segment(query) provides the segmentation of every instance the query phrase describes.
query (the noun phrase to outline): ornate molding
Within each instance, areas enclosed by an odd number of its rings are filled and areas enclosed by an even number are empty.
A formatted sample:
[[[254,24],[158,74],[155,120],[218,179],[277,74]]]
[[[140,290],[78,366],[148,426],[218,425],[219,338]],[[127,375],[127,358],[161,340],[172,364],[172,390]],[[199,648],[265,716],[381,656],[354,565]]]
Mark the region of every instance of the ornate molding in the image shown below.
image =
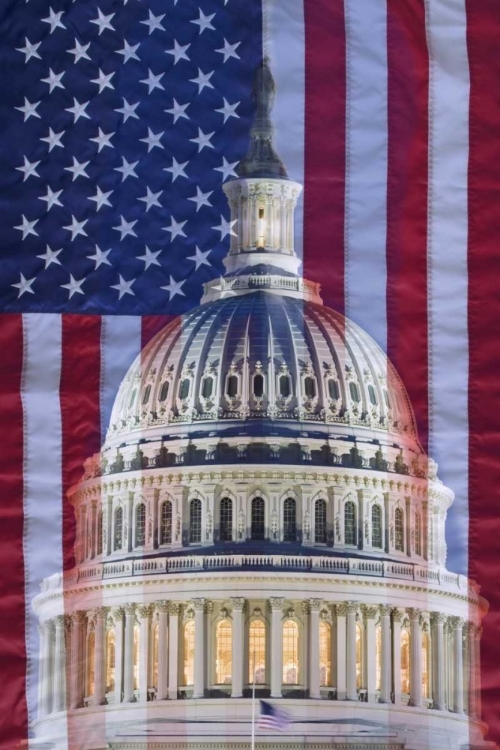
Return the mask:
[[[178,616],[180,612],[181,605],[180,604],[176,602],[170,601],[168,604],[168,612],[170,616]]]
[[[393,622],[397,623],[401,623],[403,619],[404,615],[404,611],[402,609],[398,608],[393,608],[391,611]]]
[[[169,602],[165,600],[157,602],[156,602],[154,606],[155,606],[157,612],[162,613],[167,613],[169,612],[169,608],[170,602]]]
[[[149,618],[151,614],[153,609],[151,604],[143,604],[138,606],[137,610],[138,614],[141,619],[145,618]]]
[[[246,600],[244,597],[230,597],[230,600],[233,610],[242,610],[245,608]]]
[[[418,608],[412,607],[407,609],[410,620],[415,620],[420,621],[420,618],[422,614],[422,610]]]
[[[274,610],[281,610],[283,607],[284,601],[284,597],[270,597],[269,600],[269,604],[271,609]]]
[[[362,606],[362,611],[366,619],[375,619],[379,611],[379,609],[377,606],[363,605]]]
[[[322,599],[318,598],[310,598],[309,601],[310,610],[313,611],[320,611],[322,604]]]
[[[136,604],[134,603],[126,603],[124,607],[126,617],[127,616],[134,616],[136,611]]]
[[[204,612],[205,610],[206,599],[204,598],[194,598],[192,601],[193,607],[195,611],[200,611]]]

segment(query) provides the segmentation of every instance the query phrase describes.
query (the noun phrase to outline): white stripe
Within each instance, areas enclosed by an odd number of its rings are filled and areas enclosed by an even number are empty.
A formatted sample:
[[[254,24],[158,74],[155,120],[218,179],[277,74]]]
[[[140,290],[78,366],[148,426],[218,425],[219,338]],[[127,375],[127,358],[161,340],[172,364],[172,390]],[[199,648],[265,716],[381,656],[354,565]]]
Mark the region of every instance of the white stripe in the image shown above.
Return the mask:
[[[102,441],[104,441],[109,423],[112,408],[118,389],[129,368],[141,350],[141,318],[137,316],[104,316],[102,320],[101,345],[101,390],[100,397],[101,419],[101,431]]]
[[[38,665],[39,643],[37,627],[38,619],[32,608],[33,598],[39,593],[42,580],[51,575],[61,573],[63,563],[62,540],[62,474],[61,470],[62,432],[59,392],[61,365],[62,337],[61,317],[57,315],[23,315],[24,354],[22,396],[24,415],[24,525],[23,546],[25,570],[26,635],[27,657],[27,696],[29,720],[33,721],[37,716]]]
[[[304,137],[305,87],[305,36],[303,0],[293,0],[289,3],[278,0],[263,0],[263,21],[264,53],[269,55],[277,89],[273,118],[275,126],[276,150],[287,168],[290,178],[302,184],[304,183]],[[295,213],[295,249],[298,256],[302,258],[303,250],[303,194],[299,200]]]
[[[428,43],[431,57],[430,72],[429,209],[428,256],[429,328],[430,454],[440,464],[440,478],[457,493],[447,527],[450,567],[458,565],[466,574],[468,541],[467,536],[468,513],[467,504],[468,470],[468,343],[467,316],[467,194],[469,75],[466,39],[466,14],[464,0],[427,0]]]
[[[345,235],[346,257],[345,287],[346,299],[346,314],[372,336],[385,351],[387,347],[386,292],[386,211],[388,134],[387,129],[387,51],[386,0],[371,0],[364,2],[345,0],[347,68],[346,200],[346,224]]]

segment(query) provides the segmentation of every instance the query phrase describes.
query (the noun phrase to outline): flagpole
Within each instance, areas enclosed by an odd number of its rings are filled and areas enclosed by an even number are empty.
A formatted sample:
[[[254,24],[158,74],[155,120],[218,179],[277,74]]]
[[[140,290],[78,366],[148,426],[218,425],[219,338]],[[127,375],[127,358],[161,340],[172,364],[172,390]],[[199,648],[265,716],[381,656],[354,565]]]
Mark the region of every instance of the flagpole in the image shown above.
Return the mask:
[[[253,671],[252,694],[252,711],[251,734],[251,750],[255,750],[255,672],[256,668],[255,661],[255,652],[254,650],[253,659]]]

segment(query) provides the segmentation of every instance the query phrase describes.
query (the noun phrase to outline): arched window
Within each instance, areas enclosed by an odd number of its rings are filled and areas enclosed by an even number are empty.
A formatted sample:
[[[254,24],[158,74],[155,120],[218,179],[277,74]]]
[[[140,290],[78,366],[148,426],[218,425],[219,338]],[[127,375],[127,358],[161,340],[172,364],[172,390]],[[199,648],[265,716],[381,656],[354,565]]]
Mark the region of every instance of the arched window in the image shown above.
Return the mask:
[[[137,393],[137,390],[138,389],[134,388],[131,395],[129,402],[129,409],[133,409],[132,408],[134,405]]]
[[[190,380],[189,378],[185,378],[181,381],[179,389],[179,399],[181,400],[185,400],[188,398],[190,390]]]
[[[217,624],[216,633],[216,684],[230,684],[232,680],[232,625],[230,619],[224,619]]]
[[[363,687],[363,632],[360,624],[358,623],[356,626],[356,687],[359,689]]]
[[[381,626],[377,626],[375,633],[375,641],[376,651],[375,655],[376,675],[376,690],[381,690],[381,681],[382,659],[382,631]]]
[[[325,499],[318,499],[315,504],[315,543],[326,543],[327,539],[327,505]]]
[[[289,685],[297,685],[299,680],[299,646],[298,641],[299,631],[297,623],[290,619],[283,622],[282,638],[283,636],[282,651],[283,675],[283,683]]]
[[[259,398],[263,396],[264,392],[264,378],[262,374],[256,373],[253,378],[253,393],[255,397]]]
[[[232,541],[233,531],[233,504],[231,498],[222,498],[220,502],[220,541]]]
[[[406,629],[401,632],[400,650],[401,648],[401,692],[404,694],[409,694],[410,690],[410,637],[408,632]]]
[[[430,641],[428,633],[423,633],[422,636],[422,694],[424,698],[430,698],[430,683],[429,679],[430,675]]]
[[[139,671],[140,649],[140,629],[138,625],[135,625],[133,633],[133,682],[134,690],[137,690],[139,687]]]
[[[237,396],[238,392],[238,377],[235,375],[231,375],[227,377],[226,389],[226,393],[228,397],[233,398]]]
[[[114,530],[113,547],[114,551],[121,550],[123,541],[123,510],[121,506],[118,506],[115,512],[114,525]]]
[[[371,516],[372,530],[372,547],[378,548],[382,548],[382,511],[380,505],[376,504],[372,506]]]
[[[354,403],[359,403],[360,399],[359,390],[357,384],[351,381],[349,384],[349,388],[351,399]]]
[[[282,398],[288,398],[291,394],[291,390],[290,377],[287,375],[281,375],[279,378],[279,393]]]
[[[110,692],[114,690],[115,684],[115,668],[116,664],[115,659],[115,633],[113,629],[109,629],[106,635],[106,692]]]
[[[345,503],[344,510],[344,543],[347,545],[356,545],[357,541],[356,526],[356,511],[354,502],[349,500]]]
[[[283,540],[288,542],[295,541],[297,536],[296,515],[296,503],[294,498],[286,498],[284,502],[283,511]]]
[[[328,378],[328,392],[330,399],[335,400],[339,399],[339,386],[337,381],[332,378]]]
[[[265,508],[264,499],[260,497],[256,497],[252,499],[251,508],[251,540],[264,540],[265,536]]]
[[[103,551],[103,512],[99,511],[97,518],[97,555],[102,555]]]
[[[162,504],[161,509],[160,536],[160,544],[170,544],[172,541],[172,502],[168,500]]]
[[[255,684],[265,684],[266,676],[265,672],[266,652],[266,639],[265,624],[260,620],[252,620],[249,627],[249,664],[248,681],[251,685],[255,680]]]
[[[142,400],[142,404],[145,405],[148,403],[150,397],[151,391],[151,385],[147,385],[147,386],[144,391]]]
[[[331,685],[331,627],[329,623],[324,620],[320,620],[319,627],[319,653],[320,675],[320,686],[327,686]]]
[[[373,406],[377,406],[377,398],[375,389],[373,385],[369,385],[368,388],[368,392],[370,401]]]
[[[153,629],[152,638],[152,686],[157,689],[158,686],[158,678],[159,656],[159,626],[160,625],[156,624]]]
[[[304,393],[307,398],[314,398],[316,395],[316,386],[315,379],[312,377],[308,376],[304,378]]]
[[[136,506],[135,513],[135,546],[138,547],[144,546],[145,542],[146,512],[146,508],[144,503],[140,503]]]
[[[190,506],[189,531],[189,540],[191,544],[201,543],[202,531],[201,525],[202,509],[202,504],[200,499],[196,498],[191,501]]]
[[[95,688],[95,633],[90,631],[87,641],[87,681],[86,690],[87,696],[93,696]]]
[[[169,381],[167,380],[163,382],[160,390],[159,399],[160,402],[164,402],[167,399],[169,390]]]
[[[207,399],[212,396],[213,388],[213,378],[210,376],[208,376],[203,379],[202,388],[202,397]]]
[[[404,552],[404,519],[403,512],[400,508],[396,508],[395,513],[395,550]]]
[[[415,518],[415,553],[421,557],[422,552],[421,533],[421,520],[420,513],[416,511]]]
[[[187,621],[184,627],[183,639],[184,681],[184,685],[191,686],[194,682],[194,656],[195,634],[195,624],[193,619]]]

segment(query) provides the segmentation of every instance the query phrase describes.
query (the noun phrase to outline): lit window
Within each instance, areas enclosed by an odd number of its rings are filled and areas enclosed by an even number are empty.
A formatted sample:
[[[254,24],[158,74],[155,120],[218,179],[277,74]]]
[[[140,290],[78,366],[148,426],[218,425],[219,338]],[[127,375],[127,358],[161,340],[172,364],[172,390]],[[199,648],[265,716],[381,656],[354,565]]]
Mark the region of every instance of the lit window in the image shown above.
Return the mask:
[[[184,684],[188,686],[194,684],[194,655],[195,633],[195,625],[194,620],[188,620],[184,627],[183,647],[184,669]]]
[[[136,397],[137,391],[136,389],[133,389],[130,399],[129,404],[129,409],[131,409],[134,405]]]
[[[382,548],[382,514],[381,507],[377,504],[372,506],[371,518],[372,524],[372,547]]]
[[[306,397],[313,399],[316,395],[316,384],[314,378],[309,376],[304,379],[304,392]]]
[[[180,384],[179,391],[179,399],[181,400],[185,400],[188,398],[190,390],[190,381],[188,378],[184,378],[181,382]]]
[[[423,633],[422,638],[422,694],[424,698],[429,698],[430,696],[429,676],[430,672],[430,645],[429,636],[427,633]]]
[[[222,498],[220,504],[220,541],[232,541],[233,511],[233,504],[231,498]]]
[[[161,507],[161,514],[160,537],[160,544],[170,544],[172,541],[172,503],[169,501],[165,501]]]
[[[289,685],[297,685],[299,676],[298,645],[298,624],[292,620],[286,620],[283,624],[283,644],[282,648],[283,664],[283,683]]]
[[[403,630],[401,633],[401,692],[404,694],[409,694],[410,690],[410,637],[407,630]]]
[[[344,508],[344,543],[347,545],[355,545],[357,540],[356,527],[356,512],[354,502],[350,501],[346,501]]]
[[[321,620],[319,624],[319,652],[320,674],[320,686],[327,686],[331,685],[331,627],[329,623],[323,620]]]
[[[202,508],[200,499],[192,499],[190,506],[189,537],[190,543],[201,543],[201,512]]]
[[[264,377],[260,374],[256,374],[253,379],[253,392],[255,397],[259,398],[263,396],[264,390]]]
[[[251,507],[251,540],[264,540],[265,536],[265,507],[263,498],[257,497],[252,500]]]
[[[421,520],[420,513],[416,511],[415,518],[415,551],[417,555],[421,556],[422,552],[421,546]]]
[[[296,503],[294,498],[288,498],[284,501],[283,512],[283,540],[288,542],[295,541],[297,536],[296,515]]]
[[[169,381],[164,381],[162,384],[159,397],[159,402],[163,402],[167,399],[169,390]]]
[[[232,625],[229,619],[224,619],[218,623],[216,631],[216,684],[230,684],[232,680]]]
[[[99,511],[97,521],[97,554],[100,555],[103,553],[103,515],[102,511]]]
[[[251,685],[255,680],[255,684],[265,684],[265,655],[266,645],[265,624],[260,620],[254,620],[250,623],[249,632],[249,668],[248,681]]]
[[[368,388],[368,392],[371,404],[374,406],[377,405],[377,399],[375,389],[373,385],[369,385]]]
[[[339,397],[339,387],[337,381],[331,378],[328,381],[328,389],[329,397],[333,400],[337,400]]]
[[[203,381],[202,388],[202,397],[206,399],[210,398],[212,396],[213,388],[213,377],[205,377]]]
[[[396,508],[395,513],[395,550],[404,552],[404,521],[403,512],[400,508]]]
[[[363,687],[363,632],[361,627],[358,623],[356,626],[356,687],[359,689]]]
[[[142,400],[142,404],[145,405],[148,403],[150,397],[151,391],[151,385],[148,385],[144,391],[143,397]]]
[[[238,378],[235,374],[227,377],[226,391],[227,397],[233,398],[237,396],[238,392]]]
[[[135,514],[136,526],[136,539],[135,546],[138,547],[144,546],[145,542],[146,509],[144,503],[140,503],[136,508]]]
[[[115,686],[115,633],[112,629],[107,632],[106,639],[106,692],[111,692]]]
[[[327,539],[327,530],[326,525],[327,507],[325,499],[317,499],[315,506],[315,543],[326,543]]]
[[[91,632],[88,637],[87,644],[87,696],[93,696],[95,688],[95,633]]]
[[[376,690],[381,690],[381,680],[382,658],[382,630],[379,625],[376,629],[375,637],[376,653],[375,662],[376,660]]]
[[[139,687],[139,670],[140,648],[140,629],[138,625],[134,626],[133,639],[133,682],[134,690],[137,690]]]
[[[115,511],[114,530],[114,542],[113,547],[116,552],[122,548],[123,538],[123,510],[120,505]]]
[[[291,388],[290,379],[288,375],[281,375],[279,379],[279,388],[280,396],[284,398],[288,398],[291,393]]]
[[[354,403],[358,403],[360,401],[360,397],[358,387],[356,383],[352,382],[349,383],[349,388],[351,399]]]

